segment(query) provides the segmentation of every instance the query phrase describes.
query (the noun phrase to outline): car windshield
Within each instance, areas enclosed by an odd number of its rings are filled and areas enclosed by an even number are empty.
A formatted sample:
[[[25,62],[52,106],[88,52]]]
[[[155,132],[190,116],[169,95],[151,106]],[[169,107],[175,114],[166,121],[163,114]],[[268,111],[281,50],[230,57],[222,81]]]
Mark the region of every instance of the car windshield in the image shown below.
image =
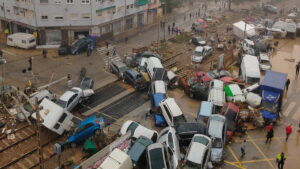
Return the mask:
[[[263,101],[262,103],[262,107],[266,110],[273,113],[277,112],[278,106],[278,104],[270,102]]]
[[[267,60],[261,60],[261,64],[268,65],[270,65],[270,62]]]
[[[197,56],[202,56],[202,50],[201,52],[199,51],[194,51],[194,55]]]
[[[204,137],[200,136],[196,136],[193,141],[196,142],[206,145],[208,145],[209,141],[209,140]]]
[[[55,103],[63,108],[65,108],[67,106],[67,102],[62,100],[58,99]]]
[[[260,78],[251,77],[247,77],[248,84],[249,83],[256,83],[260,81]]]
[[[127,66],[124,66],[119,68],[121,73],[122,72],[123,72],[129,69]]]
[[[30,43],[34,43],[35,41],[35,39],[32,39],[28,42]]]
[[[133,122],[129,125],[127,132],[129,130],[134,131],[135,131],[135,130],[138,126],[140,124]]]
[[[208,72],[207,71],[207,76],[208,76],[213,79],[217,77],[217,74],[212,71]]]
[[[219,138],[213,138],[212,141],[212,148],[222,148],[223,147],[222,140]]]
[[[33,111],[33,107],[28,103],[23,106],[23,107],[26,111],[31,112]]]
[[[174,120],[174,124],[176,125],[180,123],[186,122],[186,120],[184,116],[185,115],[179,115],[181,116],[177,116],[173,118]]]
[[[201,167],[202,169],[201,164],[199,164],[192,162],[188,160],[187,160],[185,164],[185,169],[201,169]]]
[[[204,41],[199,37],[194,38],[198,41]]]
[[[161,169],[166,168],[164,161],[164,159],[162,149],[158,148],[155,149],[151,150],[150,151],[150,158],[151,168],[154,169]]]

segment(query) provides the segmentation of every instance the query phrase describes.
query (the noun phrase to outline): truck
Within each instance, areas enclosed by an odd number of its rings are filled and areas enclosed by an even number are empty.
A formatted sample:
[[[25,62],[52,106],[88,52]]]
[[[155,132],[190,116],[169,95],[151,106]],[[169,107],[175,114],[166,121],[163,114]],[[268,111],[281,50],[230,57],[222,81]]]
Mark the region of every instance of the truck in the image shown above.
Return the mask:
[[[261,105],[260,112],[263,117],[266,124],[272,123],[275,124],[278,117],[279,113],[281,110],[282,103],[285,86],[287,79],[287,74],[285,73],[277,72],[269,70],[270,71],[267,71],[263,80],[260,86],[259,93],[260,91],[260,96],[262,97],[262,101]]]
[[[243,21],[240,21],[233,24],[233,34],[239,38],[241,39],[250,38],[256,35],[255,28],[254,26],[248,24]]]

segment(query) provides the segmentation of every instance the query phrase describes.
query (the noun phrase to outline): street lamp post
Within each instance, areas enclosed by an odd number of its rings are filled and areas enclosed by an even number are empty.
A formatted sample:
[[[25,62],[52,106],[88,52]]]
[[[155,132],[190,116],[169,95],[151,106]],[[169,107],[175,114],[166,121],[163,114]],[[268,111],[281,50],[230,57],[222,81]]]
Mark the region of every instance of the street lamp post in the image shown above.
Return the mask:
[[[0,64],[2,67],[2,92],[1,95],[3,99],[4,96],[4,65],[8,62],[2,57],[4,56],[0,56]]]

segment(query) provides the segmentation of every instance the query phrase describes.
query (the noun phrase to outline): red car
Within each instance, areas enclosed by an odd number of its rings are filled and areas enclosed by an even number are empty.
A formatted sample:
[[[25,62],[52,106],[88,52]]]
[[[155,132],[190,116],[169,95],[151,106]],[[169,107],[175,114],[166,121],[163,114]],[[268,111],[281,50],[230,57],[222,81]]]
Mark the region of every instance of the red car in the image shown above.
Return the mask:
[[[236,129],[239,118],[239,107],[238,107],[234,104],[229,102],[229,103],[224,104],[224,105],[221,110],[220,114],[224,115],[226,117],[227,123],[227,135],[229,138],[233,136]]]

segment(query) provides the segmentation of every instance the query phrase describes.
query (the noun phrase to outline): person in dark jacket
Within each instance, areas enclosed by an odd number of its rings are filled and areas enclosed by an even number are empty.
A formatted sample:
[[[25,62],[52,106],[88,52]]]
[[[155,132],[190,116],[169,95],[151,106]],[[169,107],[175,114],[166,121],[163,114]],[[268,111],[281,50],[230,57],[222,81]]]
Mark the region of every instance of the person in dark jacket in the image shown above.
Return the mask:
[[[269,143],[270,144],[272,139],[274,135],[273,127],[272,130],[271,128],[269,132],[268,130],[266,137],[267,137],[266,142],[267,145]]]
[[[290,83],[290,79],[287,79],[285,86],[286,84],[286,89],[288,92],[288,90]]]

